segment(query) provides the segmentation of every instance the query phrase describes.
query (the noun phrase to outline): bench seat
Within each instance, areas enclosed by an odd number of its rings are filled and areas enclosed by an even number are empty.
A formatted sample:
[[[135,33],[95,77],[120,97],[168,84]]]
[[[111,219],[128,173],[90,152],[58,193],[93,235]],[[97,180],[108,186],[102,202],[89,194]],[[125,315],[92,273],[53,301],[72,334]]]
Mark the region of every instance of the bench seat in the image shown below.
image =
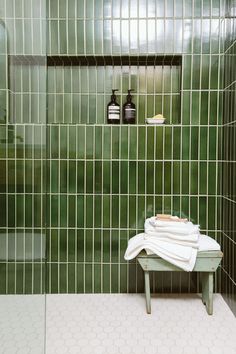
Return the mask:
[[[213,310],[213,276],[221,261],[223,254],[221,251],[214,251],[198,251],[197,257],[193,272],[201,272],[202,278],[202,300],[206,308],[208,314],[212,316]],[[147,313],[150,314],[151,312],[150,281],[149,276],[149,271],[183,271],[183,270],[156,255],[147,255],[145,251],[142,251],[137,258],[138,262],[141,266],[144,272],[145,286],[146,303]]]

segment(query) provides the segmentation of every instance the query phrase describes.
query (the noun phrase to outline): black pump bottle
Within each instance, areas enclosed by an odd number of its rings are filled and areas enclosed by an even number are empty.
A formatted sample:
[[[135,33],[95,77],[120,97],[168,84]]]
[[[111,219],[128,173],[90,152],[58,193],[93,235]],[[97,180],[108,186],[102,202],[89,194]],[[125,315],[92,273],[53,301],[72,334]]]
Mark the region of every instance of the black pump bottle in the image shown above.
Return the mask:
[[[115,91],[118,91],[118,89],[112,89],[112,91],[111,100],[107,106],[107,123],[110,124],[120,124],[120,105],[116,102],[116,98]]]
[[[128,90],[127,100],[125,104],[123,106],[123,123],[126,124],[135,124],[136,115],[136,111],[135,104],[131,101],[132,99],[132,97],[130,93],[131,91],[135,91],[131,89]]]

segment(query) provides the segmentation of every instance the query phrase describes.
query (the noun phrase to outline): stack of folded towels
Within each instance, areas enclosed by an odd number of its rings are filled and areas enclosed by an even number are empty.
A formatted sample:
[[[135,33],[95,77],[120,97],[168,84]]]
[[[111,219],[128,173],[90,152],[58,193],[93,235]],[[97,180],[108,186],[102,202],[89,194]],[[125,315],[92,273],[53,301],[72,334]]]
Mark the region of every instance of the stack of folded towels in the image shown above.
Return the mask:
[[[125,255],[125,259],[128,260],[135,258],[143,249],[146,250],[147,254],[156,254],[167,261],[181,268],[186,271],[191,271],[194,267],[199,246],[199,242],[200,232],[199,225],[195,225],[186,219],[182,219],[175,216],[160,214],[146,219],[144,226],[145,232],[135,236],[129,240],[127,249]]]

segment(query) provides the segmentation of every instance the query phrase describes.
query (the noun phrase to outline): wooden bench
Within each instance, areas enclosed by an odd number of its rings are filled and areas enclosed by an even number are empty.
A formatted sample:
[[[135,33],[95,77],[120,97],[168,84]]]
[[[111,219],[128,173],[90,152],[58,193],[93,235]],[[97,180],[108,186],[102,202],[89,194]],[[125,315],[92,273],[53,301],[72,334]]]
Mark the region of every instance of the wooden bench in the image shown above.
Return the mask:
[[[201,272],[202,276],[202,301],[206,307],[207,313],[212,316],[213,312],[213,277],[214,273],[219,265],[224,254],[220,251],[203,251],[198,253],[196,261],[193,272]],[[145,285],[146,305],[147,313],[150,314],[151,312],[150,282],[149,275],[149,271],[183,271],[183,270],[172,264],[166,261],[160,257],[156,255],[147,255],[145,250],[138,255],[137,259],[139,263],[144,271]]]

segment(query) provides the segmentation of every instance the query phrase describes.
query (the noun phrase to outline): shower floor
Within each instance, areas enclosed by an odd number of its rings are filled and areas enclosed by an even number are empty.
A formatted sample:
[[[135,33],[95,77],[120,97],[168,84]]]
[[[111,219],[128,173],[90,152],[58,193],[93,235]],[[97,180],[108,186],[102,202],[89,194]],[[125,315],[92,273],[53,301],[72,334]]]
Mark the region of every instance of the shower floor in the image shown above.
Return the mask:
[[[166,354],[170,353],[179,354],[183,353],[190,354],[214,354],[236,354],[236,342],[235,338],[236,328],[236,319],[224,301],[221,295],[215,293],[214,300],[214,316],[208,316],[199,296],[195,295],[158,295],[152,298],[152,315],[146,315],[144,295],[138,294],[89,294],[87,295],[47,295],[47,338],[46,342],[47,354],[146,354]]]
[[[236,319],[224,301],[221,295],[215,293],[214,300],[214,316],[208,316],[198,295],[158,295],[152,297],[152,315],[146,315],[144,294],[84,294],[82,295],[49,295],[45,296],[33,295],[14,295],[0,296],[0,354],[44,354],[45,322],[45,297],[46,299],[46,354],[158,354],[180,354],[184,353],[189,354],[236,354]]]

